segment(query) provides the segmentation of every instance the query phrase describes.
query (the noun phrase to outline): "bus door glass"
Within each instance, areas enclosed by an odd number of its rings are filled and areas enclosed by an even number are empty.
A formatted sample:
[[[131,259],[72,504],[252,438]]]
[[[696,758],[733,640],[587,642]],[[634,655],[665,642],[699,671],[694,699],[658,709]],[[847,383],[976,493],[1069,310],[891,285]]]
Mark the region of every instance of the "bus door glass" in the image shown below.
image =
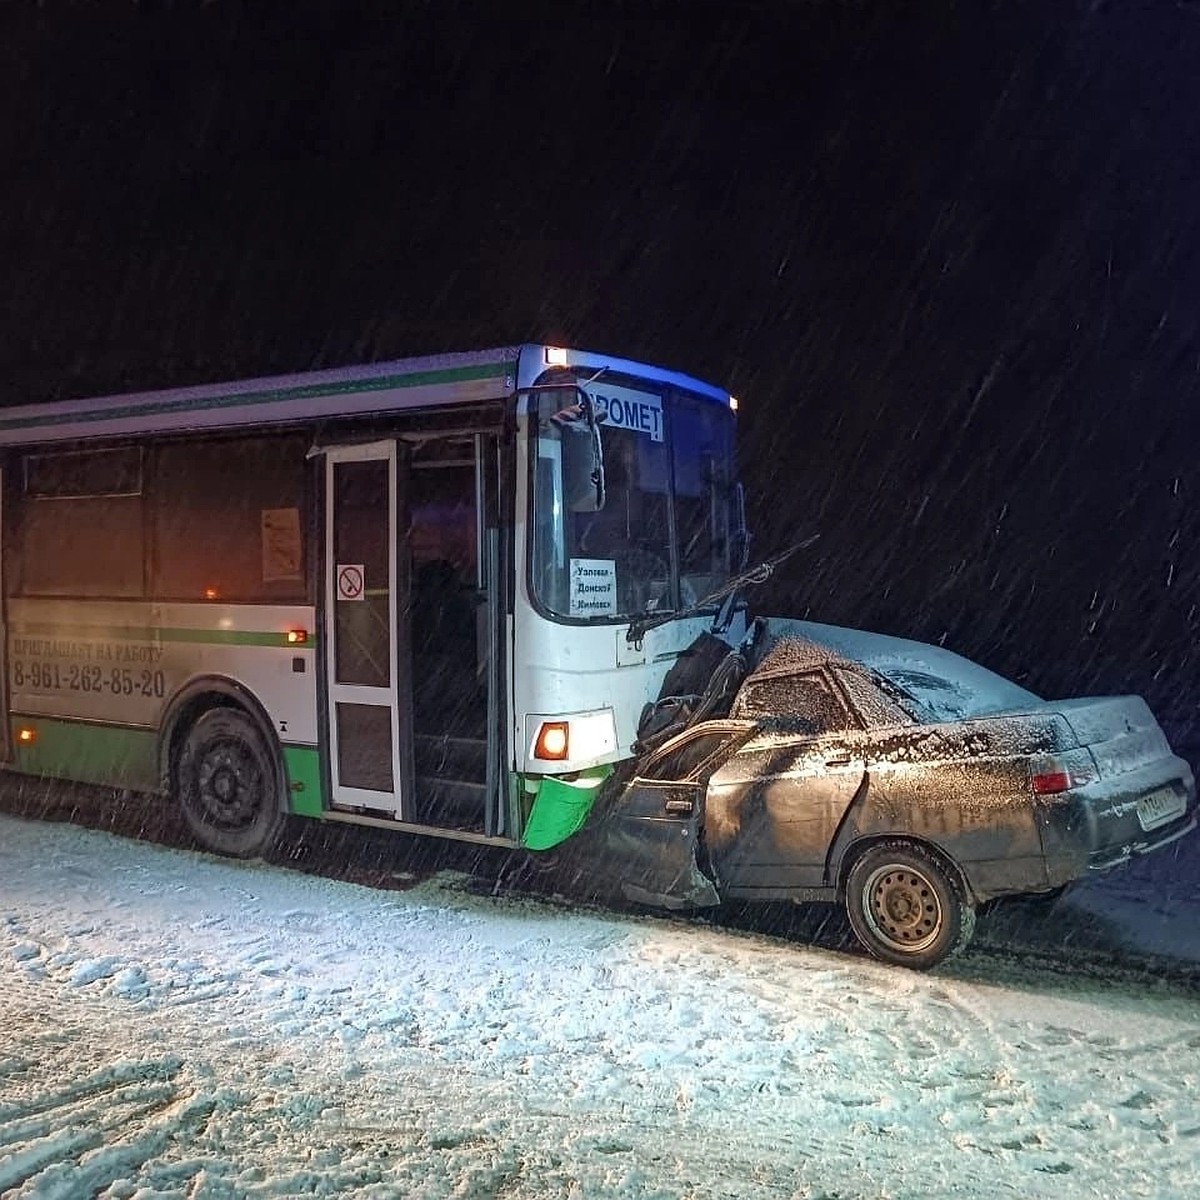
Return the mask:
[[[397,506],[397,448],[394,441],[331,449],[326,451],[326,640],[332,800],[335,806],[380,810],[405,820],[402,756],[404,741],[399,700]]]
[[[503,832],[495,804],[494,728],[489,716],[497,696],[494,582],[487,482],[494,479],[495,439],[468,430],[423,437],[413,446],[408,473],[409,525],[404,540],[411,565],[408,601],[411,629],[415,788],[412,810],[417,824],[496,836]]]

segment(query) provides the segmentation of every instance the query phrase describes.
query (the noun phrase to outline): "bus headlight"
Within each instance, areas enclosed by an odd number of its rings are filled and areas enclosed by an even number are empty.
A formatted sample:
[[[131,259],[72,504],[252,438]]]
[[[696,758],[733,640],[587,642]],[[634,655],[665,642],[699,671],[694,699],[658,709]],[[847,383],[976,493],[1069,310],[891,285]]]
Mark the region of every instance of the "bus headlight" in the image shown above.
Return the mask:
[[[615,721],[611,708],[590,712],[562,714],[530,714],[525,717],[527,760],[531,767],[541,764],[569,765],[572,770],[614,760],[617,745]]]
[[[535,759],[551,761],[563,761],[569,758],[569,721],[543,721],[540,726],[534,742],[533,755]]]

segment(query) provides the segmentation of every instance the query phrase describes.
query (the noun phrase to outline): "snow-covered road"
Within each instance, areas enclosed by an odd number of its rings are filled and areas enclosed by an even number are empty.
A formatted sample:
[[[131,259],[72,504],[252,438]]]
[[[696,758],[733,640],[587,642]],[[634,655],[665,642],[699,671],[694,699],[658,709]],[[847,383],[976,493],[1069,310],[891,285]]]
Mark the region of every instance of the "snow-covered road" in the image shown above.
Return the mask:
[[[1027,970],[982,956],[924,976],[760,935],[472,893],[453,872],[384,892],[262,864],[235,863],[74,827],[0,816],[0,1195],[18,1197],[561,1197],[1077,1197],[1200,1195],[1200,1005],[1194,990],[1162,982],[1115,983]]]

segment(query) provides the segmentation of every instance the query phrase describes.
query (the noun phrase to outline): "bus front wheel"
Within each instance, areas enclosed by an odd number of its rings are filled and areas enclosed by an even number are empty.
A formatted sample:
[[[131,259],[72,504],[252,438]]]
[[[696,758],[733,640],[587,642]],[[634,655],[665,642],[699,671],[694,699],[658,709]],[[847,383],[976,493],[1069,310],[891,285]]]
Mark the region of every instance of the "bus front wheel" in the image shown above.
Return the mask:
[[[230,708],[213,708],[204,712],[189,729],[178,757],[176,787],[186,823],[196,840],[207,849],[233,857],[252,857],[268,850],[275,842],[285,818],[279,798],[279,768],[256,723],[245,712]]]

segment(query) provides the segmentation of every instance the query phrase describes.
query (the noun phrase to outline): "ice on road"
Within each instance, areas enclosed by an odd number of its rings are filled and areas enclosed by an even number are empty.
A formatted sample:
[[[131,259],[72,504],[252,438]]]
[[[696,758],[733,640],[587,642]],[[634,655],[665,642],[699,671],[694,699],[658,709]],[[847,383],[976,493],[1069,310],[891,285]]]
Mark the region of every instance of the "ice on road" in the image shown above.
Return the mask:
[[[0,1195],[15,1197],[284,1197],[779,1197],[1200,1196],[1200,1005],[1186,988],[1057,976],[985,959],[925,976],[760,935],[472,893],[451,873],[402,891],[380,891],[261,864],[234,863],[73,827],[0,816]]]

